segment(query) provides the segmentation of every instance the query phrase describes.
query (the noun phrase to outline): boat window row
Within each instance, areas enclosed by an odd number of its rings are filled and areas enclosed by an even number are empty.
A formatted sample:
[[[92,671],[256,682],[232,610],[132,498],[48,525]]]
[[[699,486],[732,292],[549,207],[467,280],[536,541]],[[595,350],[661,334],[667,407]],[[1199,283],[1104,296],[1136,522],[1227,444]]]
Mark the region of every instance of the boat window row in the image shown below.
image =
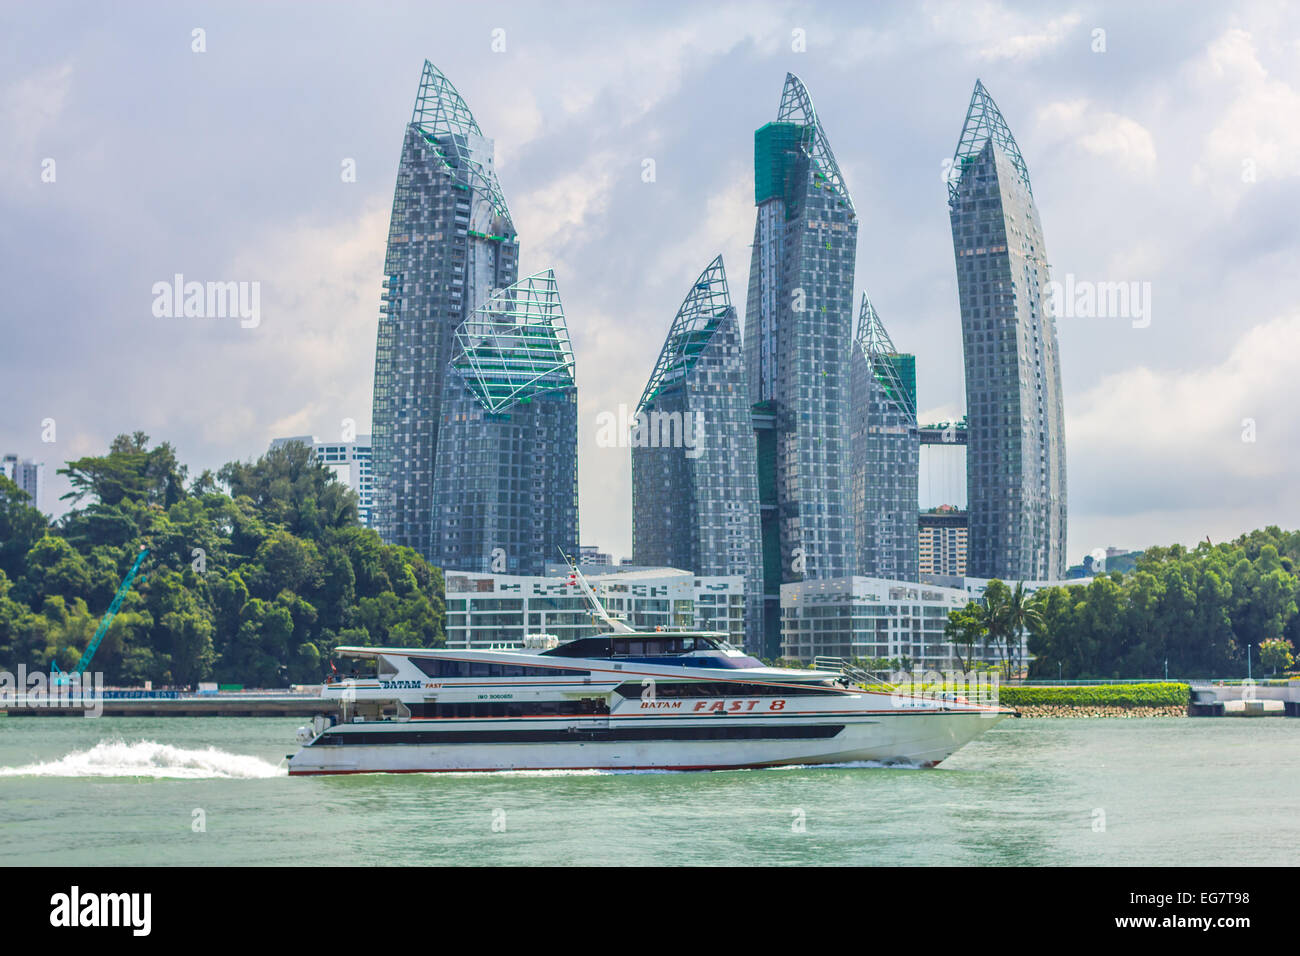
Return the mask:
[[[602,658],[635,656],[639,657],[680,655],[698,651],[717,651],[720,646],[716,639],[700,636],[663,633],[646,636],[624,637],[610,637],[606,636],[582,638],[545,652],[550,656]]]
[[[422,672],[431,677],[456,678],[501,677],[590,677],[590,671],[563,668],[526,666],[495,662],[413,657],[409,658]]]
[[[655,680],[653,696],[658,699],[729,697],[785,697],[831,695],[843,694],[843,691],[822,685],[808,684],[783,684],[775,686],[767,684],[738,682],[667,682]],[[626,698],[642,698],[646,693],[646,681],[637,680],[625,682],[616,688],[617,692]]]
[[[535,701],[491,701],[414,703],[408,705],[413,717],[422,718],[463,718],[553,716],[608,715],[610,711],[607,701],[601,698],[585,698],[578,700]]]

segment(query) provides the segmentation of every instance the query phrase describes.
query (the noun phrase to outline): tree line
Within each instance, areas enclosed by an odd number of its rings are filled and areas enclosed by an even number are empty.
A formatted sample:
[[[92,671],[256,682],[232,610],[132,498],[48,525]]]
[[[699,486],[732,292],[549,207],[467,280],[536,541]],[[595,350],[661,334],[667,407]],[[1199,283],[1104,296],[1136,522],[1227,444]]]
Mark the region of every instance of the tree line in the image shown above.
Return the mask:
[[[204,680],[268,687],[320,681],[329,671],[329,656],[338,644],[434,646],[444,642],[443,574],[411,549],[383,544],[376,532],[358,523],[358,498],[300,443],[288,443],[251,462],[233,462],[190,480],[169,442],[151,446],[147,434],[118,435],[106,455],[80,458],[59,470],[71,483],[72,510],[53,523],[29,504],[27,495],[0,475],[0,668],[73,667],[89,642],[123,578],[142,548],[150,549],[142,569],[146,582],[129,590],[91,664],[109,683],[189,686]]]
[[[1157,677],[1165,673],[1178,678],[1246,676],[1248,669],[1256,676],[1290,667],[1300,630],[1300,582],[1300,531],[1287,532],[1272,526],[1217,545],[1204,541],[1191,550],[1180,545],[1150,548],[1139,558],[1133,571],[1099,576],[1086,585],[1047,587],[1026,598],[1021,587],[991,581],[983,601],[950,613],[946,633],[957,657],[971,659],[975,647],[996,648],[1008,675],[1022,672],[1017,656],[1021,636],[1027,636],[1029,677],[1079,679]]]

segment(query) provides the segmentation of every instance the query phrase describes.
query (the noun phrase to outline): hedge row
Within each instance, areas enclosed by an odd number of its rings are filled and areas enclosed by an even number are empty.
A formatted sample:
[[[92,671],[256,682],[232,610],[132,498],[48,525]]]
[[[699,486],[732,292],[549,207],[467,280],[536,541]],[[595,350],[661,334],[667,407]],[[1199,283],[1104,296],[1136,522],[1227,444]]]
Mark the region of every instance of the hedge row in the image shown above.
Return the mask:
[[[1126,707],[1143,706],[1187,706],[1191,690],[1188,685],[1179,683],[1152,683],[1151,684],[1042,687],[999,686],[998,691],[999,703],[1008,706],[1046,705],[1091,707],[1096,706]]]

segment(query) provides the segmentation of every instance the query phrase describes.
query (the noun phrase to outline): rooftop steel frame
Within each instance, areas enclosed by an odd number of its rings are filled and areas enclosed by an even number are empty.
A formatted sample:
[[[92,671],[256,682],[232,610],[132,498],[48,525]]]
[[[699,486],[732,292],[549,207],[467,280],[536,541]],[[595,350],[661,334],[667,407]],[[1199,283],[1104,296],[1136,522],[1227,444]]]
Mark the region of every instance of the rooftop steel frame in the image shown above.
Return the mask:
[[[856,336],[856,346],[861,349],[871,371],[893,400],[911,416],[915,418],[916,408],[893,363],[886,361],[886,357],[901,354],[894,344],[866,292],[863,292]]]
[[[471,179],[488,197],[495,211],[513,225],[512,218],[494,171],[475,156],[470,136],[486,139],[465,101],[448,78],[426,59],[410,123],[422,131],[427,142],[436,149],[448,167],[457,168],[437,140],[451,136],[456,146],[456,162],[462,162]]]
[[[955,201],[965,166],[973,162],[989,140],[1004,150],[1031,196],[1032,192],[1027,166],[1012,133],[1001,112],[981,81],[977,79],[972,95],[965,121],[954,156],[953,165],[948,182],[950,204]]]
[[[637,413],[654,400],[663,388],[681,379],[690,371],[732,307],[722,256],[718,254],[699,276],[686,296],[673,321],[652,373],[637,405]]]
[[[547,270],[527,277],[493,295],[456,329],[451,364],[489,413],[500,413],[541,393],[571,388],[575,386],[574,356],[553,270]]]
[[[857,215],[853,202],[812,101],[811,97],[801,79],[793,73],[787,73],[782,95],[777,122],[791,122],[810,127],[813,131],[810,152],[813,159],[834,193],[844,201],[851,213]]]

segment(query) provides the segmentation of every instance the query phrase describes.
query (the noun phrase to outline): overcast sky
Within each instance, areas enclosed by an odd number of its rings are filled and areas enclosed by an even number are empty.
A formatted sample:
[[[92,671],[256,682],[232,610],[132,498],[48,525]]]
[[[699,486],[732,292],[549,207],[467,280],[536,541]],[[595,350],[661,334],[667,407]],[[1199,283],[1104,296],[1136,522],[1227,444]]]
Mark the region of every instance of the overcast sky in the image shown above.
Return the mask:
[[[51,463],[103,452],[114,434],[139,429],[174,444],[192,472],[261,454],[276,435],[337,435],[344,418],[369,431],[375,338],[386,232],[402,138],[426,56],[450,77],[497,148],[498,173],[521,239],[521,275],[554,267],[573,339],[579,388],[581,541],[630,555],[629,450],[596,447],[597,414],[638,399],[674,313],[696,275],[720,252],[742,316],[753,227],[752,131],[775,116],[786,70],[800,74],[811,93],[860,215],[856,295],[868,290],[898,348],[916,353],[921,419],[960,416],[964,402],[957,289],[943,178],[977,76],[996,98],[1027,159],[1054,279],[1150,283],[1149,317],[1063,316],[1059,321],[1067,438],[1071,563],[1097,547],[1220,540],[1263,525],[1300,526],[1300,446],[1293,423],[1300,387],[1300,12],[1285,3],[1185,4],[951,4],[418,4],[9,4],[0,8],[0,448]],[[154,317],[152,285],[180,273],[188,280],[261,282],[260,322]],[[42,420],[55,419],[55,442],[42,442]],[[655,181],[643,182],[644,159],[654,159]],[[49,497],[68,487],[50,474]]]

